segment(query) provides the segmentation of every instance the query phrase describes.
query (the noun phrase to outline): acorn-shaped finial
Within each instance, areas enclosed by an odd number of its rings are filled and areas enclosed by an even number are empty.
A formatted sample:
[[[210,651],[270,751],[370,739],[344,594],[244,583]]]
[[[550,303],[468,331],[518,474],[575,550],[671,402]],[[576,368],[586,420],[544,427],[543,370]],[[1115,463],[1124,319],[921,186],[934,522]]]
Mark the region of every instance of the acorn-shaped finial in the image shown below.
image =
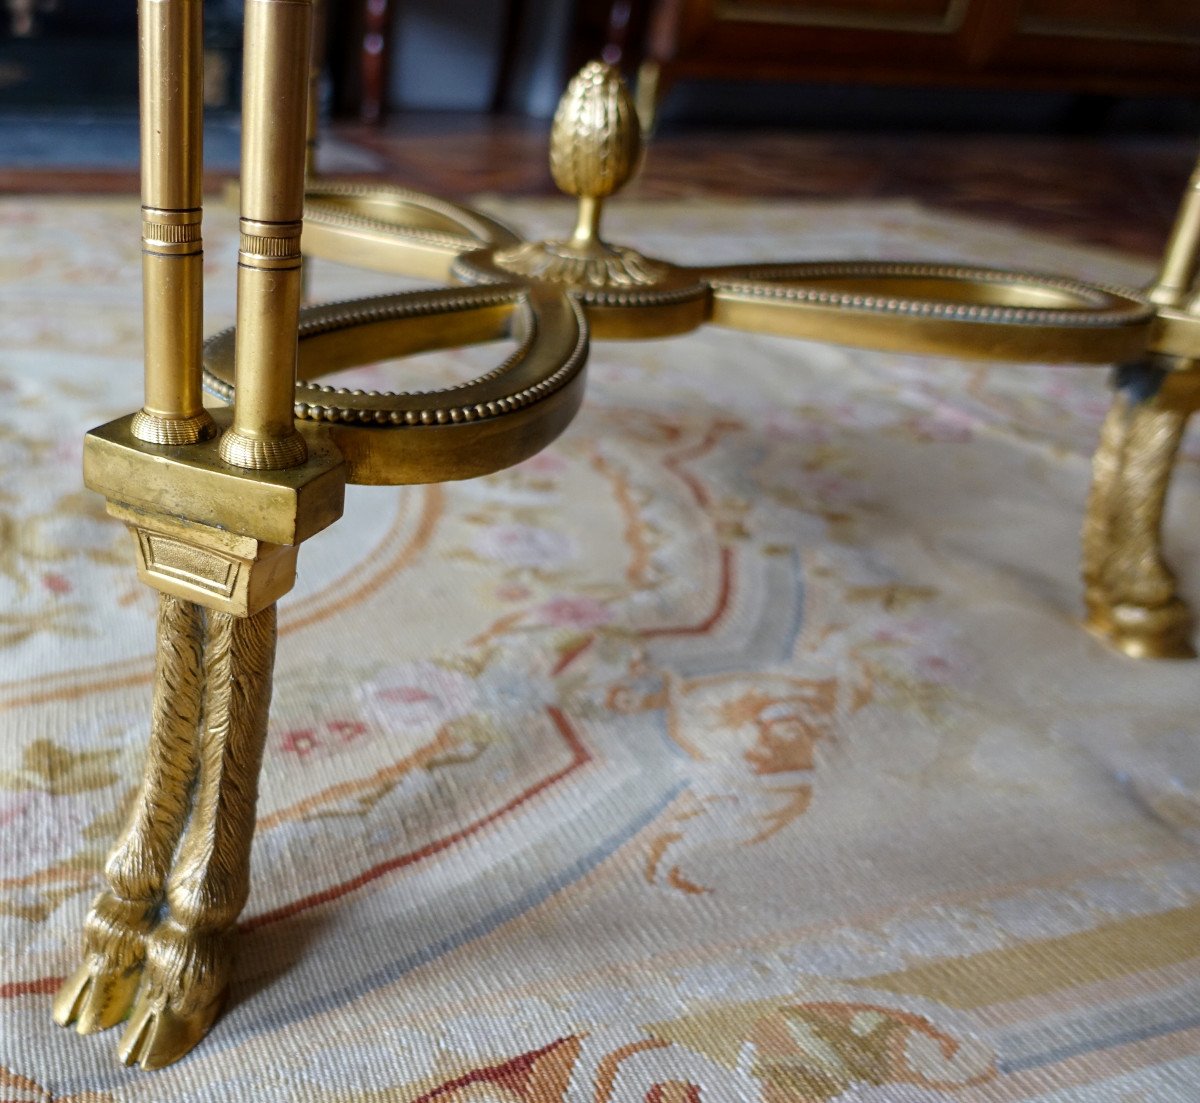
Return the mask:
[[[631,177],[637,165],[641,147],[640,127],[634,103],[618,71],[604,62],[594,61],[587,64],[572,80],[558,106],[552,126],[550,146],[550,167],[555,182],[562,191],[582,199],[603,199],[620,189]]]
[[[644,289],[671,282],[673,267],[643,256],[634,249],[606,244],[599,231],[604,201],[623,186],[636,171],[641,148],[641,132],[635,106],[616,68],[599,61],[589,63],[572,79],[556,111],[551,133],[550,161],[553,178],[561,190],[579,199],[575,229],[568,239],[521,243],[494,252],[494,268],[597,295],[634,288]]]

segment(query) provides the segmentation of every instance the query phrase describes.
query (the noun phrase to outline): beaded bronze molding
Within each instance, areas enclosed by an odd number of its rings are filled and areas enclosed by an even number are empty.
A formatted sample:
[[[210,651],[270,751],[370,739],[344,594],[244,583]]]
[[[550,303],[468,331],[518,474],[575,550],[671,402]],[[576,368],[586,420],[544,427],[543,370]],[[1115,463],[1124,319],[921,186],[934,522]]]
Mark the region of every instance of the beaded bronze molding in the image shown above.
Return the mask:
[[[752,266],[708,277],[713,290],[833,307],[848,311],[944,318],[983,324],[1009,324],[1118,327],[1150,321],[1155,311],[1144,295],[1125,288],[1080,282],[1066,277],[956,265],[869,261]],[[841,278],[862,281],[885,279],[926,279],[965,289],[985,285],[1021,291],[1048,291],[1077,300],[1079,305],[1066,309],[981,303],[960,303],[894,295],[872,294],[863,290],[837,292],[806,285],[806,281],[830,279]]]
[[[298,335],[301,375],[306,376],[312,343],[321,341],[332,350],[345,335],[375,328],[379,338],[371,345],[374,358],[387,357],[389,342],[398,342],[409,352],[441,344],[441,331],[428,328],[430,320],[460,319],[455,341],[460,345],[471,315],[477,317],[476,333],[481,341],[516,335],[518,346],[498,367],[463,383],[439,389],[400,391],[369,390],[316,383],[305,377],[296,385],[294,413],[298,420],[358,426],[371,431],[457,425],[505,416],[548,398],[582,373],[587,353],[587,326],[580,306],[557,295],[540,294],[521,284],[398,294],[311,307],[301,312]],[[204,389],[226,403],[236,402],[233,360],[236,332],[232,327],[211,337],[205,346]],[[338,370],[354,365],[333,353]],[[562,331],[570,335],[569,344],[562,344]]]

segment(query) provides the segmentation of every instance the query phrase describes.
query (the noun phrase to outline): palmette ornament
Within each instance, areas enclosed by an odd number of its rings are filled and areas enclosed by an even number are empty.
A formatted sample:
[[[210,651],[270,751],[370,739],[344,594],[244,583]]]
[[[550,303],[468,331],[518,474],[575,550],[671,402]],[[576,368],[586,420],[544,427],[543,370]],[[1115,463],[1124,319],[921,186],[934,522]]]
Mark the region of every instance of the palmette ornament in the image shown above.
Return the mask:
[[[487,474],[531,457],[570,424],[582,401],[589,338],[650,338],[687,332],[705,324],[889,350],[1011,361],[1126,365],[1097,456],[1084,538],[1088,627],[1132,656],[1190,655],[1189,616],[1162,558],[1159,533],[1168,481],[1185,420],[1200,404],[1200,320],[1196,282],[1200,219],[1200,184],[1188,191],[1163,269],[1149,295],[1057,277],[928,263],[820,262],[685,268],[602,239],[602,203],[629,181],[641,153],[636,112],[616,71],[593,62],[572,82],[553,124],[550,159],[556,182],[580,203],[574,233],[559,241],[527,242],[483,213],[404,189],[311,181],[304,201],[313,5],[305,0],[247,0],[237,326],[199,346],[199,0],[142,0],[146,397],[144,409],[87,434],[84,478],[134,534],[140,578],[160,591],[156,674],[145,777],[128,821],[105,867],[105,886],[85,920],[82,962],[53,1002],[56,1020],[85,1033],[127,1023],[117,1050],[124,1061],[155,1069],[181,1058],[202,1039],[219,1014],[232,970],[235,922],[250,892],[249,857],[275,650],[275,602],[292,587],[299,544],[341,517],[345,484],[432,483]],[[367,392],[320,384],[321,375],[384,358],[505,337],[516,337],[517,349],[505,362],[474,380],[435,392]],[[301,229],[308,254],[459,285],[301,309]],[[199,404],[200,380],[233,409],[211,413]]]

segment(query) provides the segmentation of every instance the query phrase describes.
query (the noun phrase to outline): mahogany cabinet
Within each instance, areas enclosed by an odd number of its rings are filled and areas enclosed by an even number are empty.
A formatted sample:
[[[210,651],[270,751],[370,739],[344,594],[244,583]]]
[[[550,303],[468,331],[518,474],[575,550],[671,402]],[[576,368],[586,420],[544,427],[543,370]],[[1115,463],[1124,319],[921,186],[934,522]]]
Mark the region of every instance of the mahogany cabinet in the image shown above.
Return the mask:
[[[982,87],[1127,95],[1200,93],[1200,0],[658,0],[650,6],[644,58],[658,67],[660,89],[675,80],[700,78],[761,79]]]

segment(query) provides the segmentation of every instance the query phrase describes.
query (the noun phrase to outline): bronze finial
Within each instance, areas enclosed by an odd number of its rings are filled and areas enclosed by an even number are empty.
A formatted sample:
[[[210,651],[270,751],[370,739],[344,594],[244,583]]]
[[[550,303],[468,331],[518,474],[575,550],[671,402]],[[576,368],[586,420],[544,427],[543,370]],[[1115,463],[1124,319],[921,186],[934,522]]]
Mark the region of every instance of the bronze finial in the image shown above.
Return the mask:
[[[640,128],[634,104],[617,70],[604,62],[594,61],[584,67],[570,83],[557,108],[550,135],[550,170],[557,186],[565,193],[580,199],[578,224],[570,242],[582,250],[597,243],[602,200],[623,188],[636,171],[641,150]]]

